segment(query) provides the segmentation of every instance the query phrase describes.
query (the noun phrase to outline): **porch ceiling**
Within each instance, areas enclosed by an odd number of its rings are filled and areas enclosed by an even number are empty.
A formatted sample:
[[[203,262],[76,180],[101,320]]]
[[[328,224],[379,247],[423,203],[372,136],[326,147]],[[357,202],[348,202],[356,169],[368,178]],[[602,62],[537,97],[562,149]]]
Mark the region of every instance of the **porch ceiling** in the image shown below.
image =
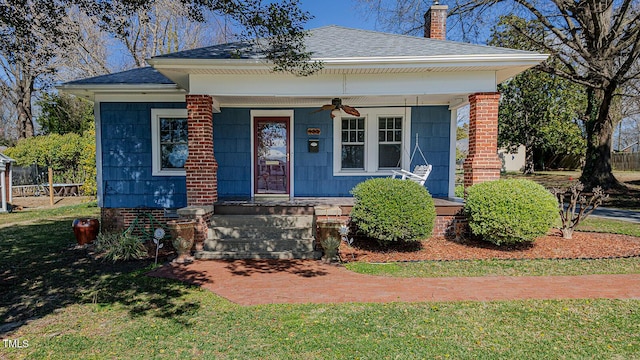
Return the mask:
[[[458,94],[420,95],[392,96],[340,96],[344,104],[359,107],[381,107],[435,105],[444,105],[457,106],[468,102],[468,94]],[[221,107],[243,107],[247,106],[268,107],[318,107],[331,102],[331,96],[321,97],[267,96],[214,96],[214,97]]]

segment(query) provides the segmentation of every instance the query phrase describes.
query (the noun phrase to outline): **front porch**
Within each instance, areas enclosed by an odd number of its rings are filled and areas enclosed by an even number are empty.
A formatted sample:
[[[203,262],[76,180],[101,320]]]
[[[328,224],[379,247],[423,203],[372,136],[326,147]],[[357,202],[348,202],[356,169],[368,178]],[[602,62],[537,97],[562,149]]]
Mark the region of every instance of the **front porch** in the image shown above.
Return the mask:
[[[316,240],[316,225],[318,220],[326,218],[337,219],[346,224],[355,199],[347,197],[310,198],[300,197],[298,198],[264,198],[228,199],[216,202],[213,206],[206,209],[191,208],[180,212],[186,217],[194,217],[204,226],[200,227],[195,256],[200,259],[224,259],[247,258],[259,259],[272,258],[280,259],[301,258],[318,258],[322,255]],[[448,233],[455,233],[457,225],[465,220],[460,214],[463,206],[462,199],[436,198],[436,221],[433,236],[444,236]],[[211,211],[210,215],[206,216],[207,209]]]
[[[348,217],[354,203],[353,197],[315,197],[273,198],[268,197],[260,198],[253,198],[223,199],[214,204],[214,214],[237,215],[295,215],[340,216]],[[463,200],[458,198],[434,198],[437,216],[447,216],[456,214],[461,210],[464,204]]]

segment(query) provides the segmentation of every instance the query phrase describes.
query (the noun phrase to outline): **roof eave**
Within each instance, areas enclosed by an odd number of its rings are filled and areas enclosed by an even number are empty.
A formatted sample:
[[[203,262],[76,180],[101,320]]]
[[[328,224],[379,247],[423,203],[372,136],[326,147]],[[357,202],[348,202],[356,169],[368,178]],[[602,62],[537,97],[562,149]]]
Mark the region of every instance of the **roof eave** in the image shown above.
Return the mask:
[[[185,90],[181,89],[175,84],[63,84],[56,87],[58,90],[92,100],[94,100],[97,93],[112,94],[186,94]]]
[[[325,68],[335,70],[342,68],[348,69],[359,68],[374,68],[379,67],[387,69],[396,67],[401,68],[411,67],[418,68],[457,67],[461,68],[480,65],[485,66],[497,66],[501,68],[507,66],[520,67],[524,65],[535,66],[548,58],[549,54],[527,53],[521,54],[468,55],[438,56],[405,56],[383,57],[316,58],[312,58],[311,61],[320,61]],[[166,76],[164,69],[175,71],[183,70],[187,73],[190,69],[215,70],[241,69],[247,71],[269,71],[273,66],[269,61],[258,59],[196,59],[174,58],[153,58],[146,61],[151,65]]]

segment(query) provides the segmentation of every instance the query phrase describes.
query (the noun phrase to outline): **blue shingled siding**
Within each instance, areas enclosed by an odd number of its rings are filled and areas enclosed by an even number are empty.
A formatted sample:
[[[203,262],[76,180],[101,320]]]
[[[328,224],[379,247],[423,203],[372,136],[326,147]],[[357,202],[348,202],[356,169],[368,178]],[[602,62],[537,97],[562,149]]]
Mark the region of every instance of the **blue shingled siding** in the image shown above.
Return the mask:
[[[432,171],[425,185],[433,197],[447,197],[449,188],[449,172],[450,166],[449,162],[450,152],[450,111],[447,106],[412,107],[411,118],[412,122],[411,129],[412,134],[411,151],[413,151],[415,144],[415,135],[417,132],[419,139],[419,145],[426,159],[433,167]],[[415,166],[423,163],[422,157],[416,151],[411,168],[412,170]]]
[[[184,177],[152,177],[150,108],[185,108],[185,103],[101,103],[101,113],[104,207],[127,208],[143,207],[160,208],[177,208],[186,206],[186,183]],[[294,196],[304,197],[323,196],[350,196],[349,191],[358,183],[368,178],[361,176],[333,176],[333,135],[332,121],[326,112],[312,113],[315,109],[303,108],[294,110]],[[214,142],[215,154],[218,164],[218,193],[220,198],[239,197],[249,197],[251,193],[250,165],[252,153],[250,141],[251,132],[250,109],[223,108],[221,113],[214,115]],[[448,196],[450,113],[446,106],[432,106],[412,108],[412,150],[414,146],[415,132],[419,134],[420,147],[434,168],[426,184],[432,196]],[[319,153],[308,153],[308,139],[320,139]],[[307,136],[307,128],[321,128],[320,136]],[[417,156],[412,166],[423,161]]]
[[[184,177],[152,177],[151,128],[151,108],[186,108],[186,103],[100,103],[100,114],[102,138],[102,166],[103,208],[134,208],[138,207],[157,208],[178,208],[186,206],[186,182]]]
[[[295,170],[294,174],[295,196],[303,197],[342,196],[350,196],[349,191],[358,183],[370,177],[364,176],[333,176],[333,132],[332,121],[326,112],[311,114],[314,109],[296,109],[294,114],[295,128]],[[419,133],[419,144],[428,162],[433,165],[433,170],[425,185],[432,195],[438,197],[448,197],[449,160],[450,112],[447,106],[412,107],[411,118],[412,122],[411,129],[412,135],[411,152],[415,145],[415,134]],[[308,153],[308,142],[311,138],[320,140],[320,148],[318,153]],[[308,127],[321,129],[321,134],[317,136],[308,136],[305,131]],[[411,167],[422,163],[422,158],[417,154]]]
[[[218,163],[218,198],[243,197],[251,197],[251,159],[252,153],[250,140],[251,136],[251,126],[250,109],[223,108],[220,114],[214,114],[214,149],[215,157]]]

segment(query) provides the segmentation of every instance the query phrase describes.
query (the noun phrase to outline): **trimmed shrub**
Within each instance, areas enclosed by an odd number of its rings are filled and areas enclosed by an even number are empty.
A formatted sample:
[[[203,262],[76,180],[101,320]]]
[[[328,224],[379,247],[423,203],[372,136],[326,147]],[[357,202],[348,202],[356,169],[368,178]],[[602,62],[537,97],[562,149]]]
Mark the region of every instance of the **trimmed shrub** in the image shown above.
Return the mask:
[[[364,181],[355,186],[351,191],[355,199],[354,207],[351,212],[351,220],[364,235],[382,242],[397,241],[417,241],[431,236],[436,216],[434,202],[430,194],[423,186],[411,181],[389,178],[375,178]]]
[[[542,186],[530,180],[514,179],[508,179],[476,184],[468,189],[465,205],[465,212],[468,217],[469,225],[473,234],[481,237],[485,240],[498,245],[526,242],[532,242],[538,237],[545,235],[551,228],[558,215],[558,203],[554,196]]]

